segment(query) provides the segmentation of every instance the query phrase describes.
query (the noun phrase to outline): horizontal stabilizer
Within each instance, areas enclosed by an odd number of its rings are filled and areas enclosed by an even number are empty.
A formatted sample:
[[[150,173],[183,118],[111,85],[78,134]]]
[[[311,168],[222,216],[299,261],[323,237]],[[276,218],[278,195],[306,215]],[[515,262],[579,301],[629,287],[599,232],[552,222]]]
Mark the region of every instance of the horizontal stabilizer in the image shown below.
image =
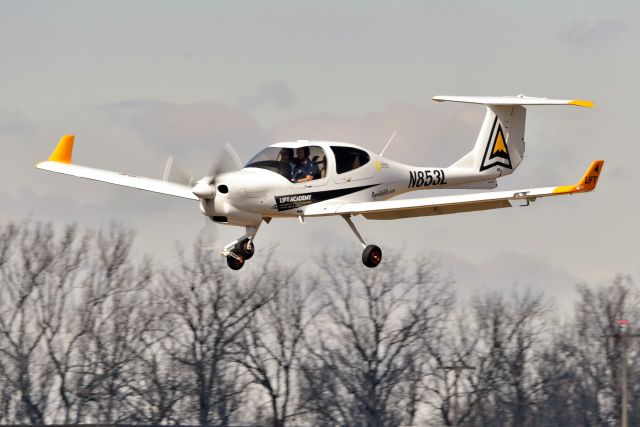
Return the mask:
[[[523,95],[516,96],[506,96],[502,97],[496,96],[434,96],[433,101],[442,102],[446,101],[488,105],[519,105],[523,106],[534,105],[572,105],[590,108],[594,106],[594,102],[589,100],[584,100],[570,99],[564,100],[534,97],[530,97]]]

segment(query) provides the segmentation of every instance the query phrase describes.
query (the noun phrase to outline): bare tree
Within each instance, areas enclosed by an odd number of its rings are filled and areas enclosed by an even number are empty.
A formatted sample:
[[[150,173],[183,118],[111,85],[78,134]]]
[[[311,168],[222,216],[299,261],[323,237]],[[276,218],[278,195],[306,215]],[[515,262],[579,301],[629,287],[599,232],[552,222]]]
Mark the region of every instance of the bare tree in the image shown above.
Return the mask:
[[[201,425],[211,425],[228,426],[246,390],[246,385],[228,359],[229,352],[256,313],[270,298],[268,283],[271,278],[267,269],[250,277],[245,281],[241,281],[237,273],[230,272],[217,257],[214,258],[197,243],[193,251],[193,259],[183,260],[178,269],[165,272],[161,281],[166,308],[164,315],[172,326],[167,338],[166,349],[170,351],[170,356],[187,370],[190,386],[187,397],[197,415],[196,421]]]
[[[72,366],[76,341],[86,332],[83,322],[76,321],[77,300],[81,279],[89,245],[89,235],[85,234],[77,239],[75,247],[67,244],[61,253],[56,254],[56,261],[53,265],[51,279],[43,286],[38,288],[37,309],[38,325],[43,338],[46,354],[45,358],[49,360],[55,373],[58,398],[57,405],[63,414],[61,421],[68,424],[71,420],[72,412],[75,401],[75,393],[68,381]],[[71,243],[77,233],[75,227],[65,229],[65,239]]]
[[[616,321],[623,318],[630,319],[637,324],[640,317],[640,294],[628,276],[616,276],[609,285],[601,286],[579,285],[578,290],[579,299],[576,304],[575,319],[564,327],[562,338],[564,358],[572,363],[567,367],[571,373],[569,387],[571,400],[576,422],[585,425],[602,425],[606,423],[620,422],[620,378],[621,344]],[[629,374],[631,387],[637,389],[640,382],[640,367],[636,361],[639,353],[638,339],[629,342]],[[633,425],[640,420],[639,406],[636,399],[632,402],[629,422]],[[565,407],[565,413],[570,408]]]
[[[156,425],[171,423],[180,424],[190,419],[189,414],[181,413],[179,406],[188,390],[188,376],[183,366],[174,358],[169,355],[176,353],[176,349],[170,347],[173,343],[166,332],[173,328],[162,315],[155,317],[153,326],[144,336],[144,349],[138,356],[135,362],[135,371],[130,386],[138,398],[130,402],[132,417],[132,421],[138,423]],[[147,309],[160,314],[164,312],[164,307],[160,300],[147,305]],[[155,301],[151,297],[149,301]]]
[[[50,326],[59,320],[59,295],[69,290],[73,285],[85,251],[85,240],[78,237],[75,226],[69,226],[57,237],[51,224],[24,222],[20,224],[9,224],[0,230],[0,328],[0,377],[19,395],[19,401],[13,404],[14,420],[35,423],[44,423],[50,401],[50,391],[54,384],[56,367],[46,355],[43,339],[50,330]]]
[[[242,421],[283,427],[295,421],[327,426],[393,426],[418,424],[424,416],[438,425],[596,426],[618,424],[621,407],[620,388],[621,336],[615,321],[627,317],[635,335],[640,316],[640,294],[629,277],[617,276],[607,286],[579,286],[574,318],[552,324],[550,305],[537,293],[515,290],[511,295],[489,292],[474,298],[470,304],[453,311],[453,292],[430,262],[419,261],[409,266],[387,259],[383,269],[370,270],[347,261],[348,257],[325,254],[317,269],[305,267],[303,275],[282,269],[268,260],[260,271],[231,272],[197,243],[193,256],[156,274],[150,261],[132,256],[132,232],[116,225],[97,233],[80,233],[73,225],[57,231],[50,224],[28,222],[0,226],[0,423],[119,423],[229,425]],[[640,340],[629,340],[629,395],[640,394]],[[640,424],[640,399],[629,400],[630,425]]]
[[[418,398],[418,393],[411,393],[411,386],[415,384],[415,370],[425,353],[420,342],[440,326],[453,302],[452,294],[447,283],[439,278],[433,265],[424,261],[419,261],[409,268],[404,264],[391,259],[385,263],[384,269],[370,270],[347,261],[348,258],[326,254],[319,266],[322,272],[321,282],[326,292],[327,313],[315,323],[316,338],[310,340],[309,347],[311,354],[302,369],[302,391],[314,425],[389,426],[399,425],[415,414],[415,402],[408,401],[408,397]]]
[[[437,424],[462,426],[471,414],[481,394],[469,392],[474,388],[474,379],[477,380],[475,373],[477,360],[477,348],[479,344],[479,338],[472,326],[473,322],[468,311],[463,310],[456,314],[450,313],[445,325],[432,333],[423,343],[424,347],[428,352],[430,357],[425,359],[424,363],[422,380],[425,392],[422,396],[422,401],[426,406],[435,410],[433,417]]]
[[[273,296],[262,309],[256,312],[239,339],[234,360],[246,368],[255,383],[259,385],[267,395],[271,412],[271,422],[274,427],[284,427],[289,419],[297,416],[295,404],[295,376],[304,346],[305,336],[312,322],[323,309],[323,303],[313,300],[317,294],[317,282],[313,279],[305,281],[300,280],[300,275],[292,271],[279,270],[271,274],[272,280],[267,286],[271,287]]]
[[[96,239],[95,257],[90,260],[87,277],[83,286],[83,311],[81,317],[88,330],[79,340],[80,369],[76,378],[76,385],[84,406],[90,402],[92,409],[86,408],[78,413],[96,421],[111,424],[130,420],[132,414],[126,410],[130,400],[136,397],[130,385],[133,378],[134,361],[145,348],[144,335],[152,324],[153,315],[141,301],[145,301],[148,295],[145,291],[150,283],[152,276],[150,264],[145,259],[136,266],[131,256],[133,233],[120,226],[114,225],[105,231],[99,232]]]
[[[539,396],[542,388],[545,384],[543,379],[537,375],[536,368],[541,356],[549,329],[548,324],[550,308],[541,295],[527,290],[523,292],[514,291],[509,299],[498,293],[492,292],[477,297],[473,303],[475,327],[471,331],[477,338],[471,363],[476,369],[469,371],[471,400],[474,405],[473,412],[467,422],[472,425],[510,425],[519,426],[532,425],[537,416],[536,407],[539,403]]]

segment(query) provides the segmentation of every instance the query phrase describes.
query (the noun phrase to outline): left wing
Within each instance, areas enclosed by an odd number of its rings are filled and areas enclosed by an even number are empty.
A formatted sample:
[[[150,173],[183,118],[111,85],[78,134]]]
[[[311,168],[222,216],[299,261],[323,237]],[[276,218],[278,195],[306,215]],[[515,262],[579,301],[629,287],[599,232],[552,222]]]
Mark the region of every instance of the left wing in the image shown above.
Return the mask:
[[[387,220],[423,216],[439,215],[511,207],[513,201],[533,201],[538,198],[578,193],[591,191],[595,189],[604,161],[597,160],[592,162],[580,181],[574,185],[528,189],[435,197],[371,202],[361,202],[337,204],[330,207],[316,207],[311,206],[304,212],[304,216],[343,215],[362,215],[368,219]]]
[[[199,198],[193,194],[192,187],[180,184],[149,178],[72,164],[71,162],[74,140],[74,135],[63,136],[47,161],[41,162],[36,165],[36,168],[50,171],[94,180],[163,194],[195,200]]]

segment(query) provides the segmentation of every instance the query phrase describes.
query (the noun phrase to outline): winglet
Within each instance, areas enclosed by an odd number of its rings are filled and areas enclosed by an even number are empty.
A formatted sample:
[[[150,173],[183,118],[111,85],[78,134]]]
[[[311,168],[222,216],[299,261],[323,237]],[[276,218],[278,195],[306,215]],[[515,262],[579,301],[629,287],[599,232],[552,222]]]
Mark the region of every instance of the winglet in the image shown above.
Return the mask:
[[[571,100],[569,103],[569,105],[573,105],[578,106],[589,108],[593,108],[595,104],[594,103],[593,101],[587,100]]]
[[[60,140],[56,147],[50,156],[48,160],[51,161],[70,164],[72,159],[72,155],[74,140],[74,135],[64,135]]]
[[[553,191],[553,193],[560,194],[568,194],[580,192],[586,192],[594,190],[597,184],[604,162],[604,160],[594,160],[591,164],[577,185],[573,185],[556,187]]]

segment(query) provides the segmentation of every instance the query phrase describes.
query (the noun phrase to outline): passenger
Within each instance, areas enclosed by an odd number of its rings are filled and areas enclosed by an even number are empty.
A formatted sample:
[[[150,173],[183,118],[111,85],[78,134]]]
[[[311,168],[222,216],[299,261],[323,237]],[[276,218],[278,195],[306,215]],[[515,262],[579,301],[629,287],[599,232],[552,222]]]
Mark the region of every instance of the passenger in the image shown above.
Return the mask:
[[[314,180],[320,175],[319,169],[316,163],[308,158],[310,153],[309,147],[300,147],[296,149],[296,158],[297,162],[293,170],[291,182],[302,182]]]
[[[279,157],[279,161],[284,164],[288,165],[288,178],[291,179],[294,167],[295,167],[295,163],[293,161],[293,149],[289,148],[283,148],[280,150]]]

